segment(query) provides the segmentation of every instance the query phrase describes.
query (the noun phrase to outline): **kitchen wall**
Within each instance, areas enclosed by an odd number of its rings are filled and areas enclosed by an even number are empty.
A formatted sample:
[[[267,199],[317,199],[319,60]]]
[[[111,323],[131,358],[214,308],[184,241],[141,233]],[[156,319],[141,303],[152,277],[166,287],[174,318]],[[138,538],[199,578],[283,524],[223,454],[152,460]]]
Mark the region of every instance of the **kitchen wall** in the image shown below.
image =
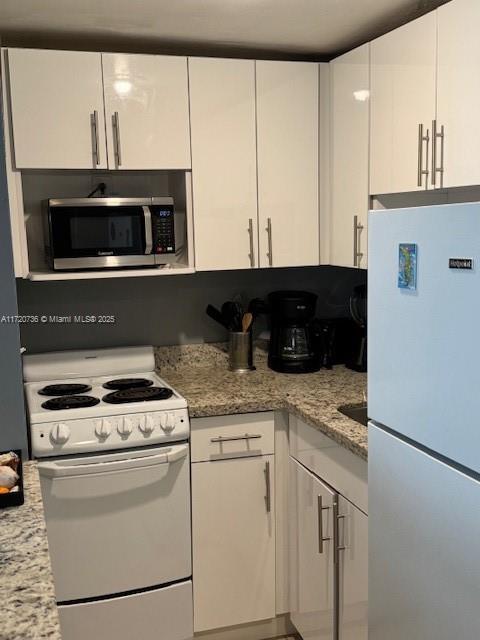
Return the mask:
[[[19,310],[22,315],[46,316],[48,321],[21,325],[22,344],[29,352],[142,344],[164,345],[222,341],[226,339],[226,332],[204,313],[208,302],[218,306],[238,292],[248,300],[253,297],[263,297],[270,291],[289,288],[313,291],[319,295],[317,317],[342,317],[348,314],[348,299],[353,286],[366,280],[366,271],[325,266],[320,267],[211,272],[175,276],[77,281],[39,282],[18,281]],[[115,324],[95,324],[74,322],[74,315],[114,315]],[[55,322],[49,316],[71,317],[71,323]],[[266,325],[264,320],[256,328],[257,333]]]
[[[3,140],[3,129],[0,124],[0,183],[0,451],[12,449],[22,449],[26,454],[27,442],[22,380],[20,349],[20,338],[18,324],[8,321],[8,316],[17,316],[17,299],[14,276],[8,201]]]

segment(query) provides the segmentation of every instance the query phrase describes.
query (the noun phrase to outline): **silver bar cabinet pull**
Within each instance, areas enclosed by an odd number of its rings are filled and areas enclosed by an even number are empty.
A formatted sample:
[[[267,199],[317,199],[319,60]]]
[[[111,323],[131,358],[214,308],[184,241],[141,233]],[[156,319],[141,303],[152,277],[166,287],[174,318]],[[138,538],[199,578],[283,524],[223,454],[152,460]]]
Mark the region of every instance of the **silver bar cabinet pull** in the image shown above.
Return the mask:
[[[249,217],[249,225],[248,229],[250,246],[250,254],[249,252],[250,265],[251,267],[255,267],[254,243],[253,234],[253,219]]]
[[[365,226],[358,222],[358,215],[354,215],[354,227],[353,250],[353,263],[354,267],[359,267],[361,260],[363,257],[363,252],[359,252],[359,235]]]
[[[323,532],[323,511],[331,509],[323,505],[322,495],[318,495],[317,499],[318,513],[318,553],[323,555],[324,549],[324,542],[328,541],[332,538],[328,537],[324,537]]]
[[[437,122],[435,118],[432,122],[432,169],[431,182],[432,186],[436,186],[436,178],[437,156]]]
[[[422,187],[423,183],[423,176],[427,177],[426,178],[425,183],[425,189],[428,189],[429,163],[429,145],[430,139],[429,132],[428,128],[425,135],[424,132],[424,125],[419,123],[418,136],[418,162],[417,185],[418,187]],[[426,145],[426,157],[425,170],[423,167],[423,150],[424,142]]]
[[[273,262],[272,245],[272,229],[271,218],[267,218],[267,226],[265,230],[267,231],[268,239],[268,248],[267,257],[269,262],[269,266],[272,266]]]
[[[423,131],[423,124],[419,124],[418,133],[418,153],[417,176],[417,186],[420,187],[422,186],[422,182],[423,152],[423,138],[424,140]]]
[[[116,162],[117,166],[121,166],[122,161],[121,154],[120,132],[119,125],[119,113],[115,111],[112,117],[114,133],[115,144],[115,148]]]
[[[210,439],[211,443],[219,443],[233,441],[245,440],[258,439],[263,436],[260,434],[250,434],[246,434],[237,436],[220,436]]]
[[[436,174],[440,173],[440,188],[444,187],[443,186],[444,162],[444,149],[445,129],[443,124],[441,127],[439,132],[438,130],[437,121],[435,118],[432,122],[432,171],[431,182],[432,186],[436,186]],[[440,162],[440,167],[437,166],[437,140],[441,139]]]
[[[92,133],[92,138],[93,152],[95,163],[98,166],[100,163],[99,139],[98,128],[98,112],[95,110],[90,116],[91,125]]]
[[[271,493],[270,470],[270,462],[266,460],[265,465],[264,473],[265,475],[266,491],[265,500],[267,514],[271,512]]]

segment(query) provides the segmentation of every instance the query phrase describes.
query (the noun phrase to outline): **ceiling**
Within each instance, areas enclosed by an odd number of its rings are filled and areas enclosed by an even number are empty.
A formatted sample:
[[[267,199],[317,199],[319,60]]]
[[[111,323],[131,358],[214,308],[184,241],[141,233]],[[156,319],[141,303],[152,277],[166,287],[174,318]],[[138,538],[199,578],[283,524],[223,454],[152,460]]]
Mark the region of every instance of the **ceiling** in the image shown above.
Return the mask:
[[[268,55],[285,54],[309,58],[327,58],[372,38],[447,1],[445,0],[0,0],[0,35],[4,45],[70,48],[77,49],[93,48],[117,50],[145,50],[173,52],[260,51]]]

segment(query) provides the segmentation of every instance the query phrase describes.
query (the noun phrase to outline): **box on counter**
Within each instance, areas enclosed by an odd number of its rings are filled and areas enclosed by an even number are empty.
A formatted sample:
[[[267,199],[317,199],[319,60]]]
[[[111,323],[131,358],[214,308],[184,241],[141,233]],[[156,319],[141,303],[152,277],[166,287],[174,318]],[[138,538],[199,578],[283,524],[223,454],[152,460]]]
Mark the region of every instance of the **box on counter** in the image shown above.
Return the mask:
[[[14,451],[0,452],[0,508],[20,505],[24,504],[23,475],[21,453],[20,449]]]

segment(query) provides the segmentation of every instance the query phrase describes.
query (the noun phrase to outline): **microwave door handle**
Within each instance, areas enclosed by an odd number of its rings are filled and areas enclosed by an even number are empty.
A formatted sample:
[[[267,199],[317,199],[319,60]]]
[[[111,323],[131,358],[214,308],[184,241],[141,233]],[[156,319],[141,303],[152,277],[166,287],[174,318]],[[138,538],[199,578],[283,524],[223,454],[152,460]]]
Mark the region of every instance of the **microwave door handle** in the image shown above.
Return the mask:
[[[188,445],[180,445],[171,447],[166,451],[149,456],[135,457],[131,458],[86,464],[82,464],[62,465],[61,462],[39,462],[38,467],[40,475],[52,478],[61,477],[68,477],[107,473],[110,472],[137,469],[154,466],[160,464],[169,464],[185,458],[188,453]]]
[[[143,206],[144,219],[145,231],[145,254],[152,254],[152,220],[151,211],[149,206]]]

